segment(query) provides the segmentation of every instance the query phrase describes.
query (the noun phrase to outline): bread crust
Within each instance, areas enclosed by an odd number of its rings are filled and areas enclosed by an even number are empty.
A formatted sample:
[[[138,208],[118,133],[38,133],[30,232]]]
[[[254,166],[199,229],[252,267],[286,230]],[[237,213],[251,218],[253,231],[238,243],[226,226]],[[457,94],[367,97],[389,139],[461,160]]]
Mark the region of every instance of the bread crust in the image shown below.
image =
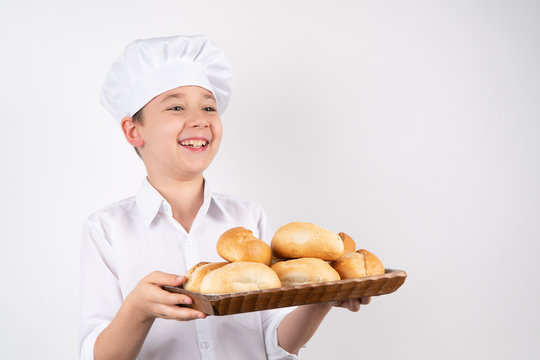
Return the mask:
[[[281,258],[317,258],[325,260],[337,260],[343,256],[344,252],[344,247],[343,242],[339,235],[329,230],[320,227],[311,223],[295,222],[291,222],[278,229],[271,242],[271,249],[275,256]]]
[[[332,268],[326,261],[318,258],[301,258],[299,259],[288,260],[275,263],[271,267],[276,273],[280,279],[283,286],[292,286],[306,284],[340,280],[341,279],[337,271]]]
[[[243,227],[236,227],[228,230],[223,233],[218,240],[216,246],[218,254],[226,260],[233,262],[241,261],[246,262],[258,262],[270,266],[272,259],[272,255],[270,246],[253,235],[251,230],[249,230]]]
[[[364,255],[354,252],[348,252],[339,260],[333,263],[332,262],[332,267],[337,271],[342,279],[347,279],[363,277],[367,276],[366,271],[364,259]]]
[[[201,282],[200,293],[211,294],[233,293],[240,292],[277,288],[281,287],[281,283],[276,273],[268,266],[264,264],[256,262],[233,262],[219,268],[207,274]]]
[[[227,262],[216,262],[212,263],[208,262],[200,262],[187,271],[186,276],[186,280],[183,285],[184,289],[194,292],[200,292],[200,286],[203,279],[208,273],[228,264]]]
[[[356,245],[353,239],[348,235],[346,233],[340,232],[338,234],[342,240],[344,245],[344,251],[345,253],[350,252],[355,252],[356,248]]]
[[[379,258],[372,253],[365,249],[361,249],[356,252],[363,255],[365,263],[367,276],[380,275],[384,274],[385,270],[383,264]]]
[[[381,275],[385,273],[384,267],[381,261],[373,254],[365,249],[361,249],[356,252],[345,253],[341,259],[332,263],[332,267],[339,273],[342,279],[349,279],[377,275]]]

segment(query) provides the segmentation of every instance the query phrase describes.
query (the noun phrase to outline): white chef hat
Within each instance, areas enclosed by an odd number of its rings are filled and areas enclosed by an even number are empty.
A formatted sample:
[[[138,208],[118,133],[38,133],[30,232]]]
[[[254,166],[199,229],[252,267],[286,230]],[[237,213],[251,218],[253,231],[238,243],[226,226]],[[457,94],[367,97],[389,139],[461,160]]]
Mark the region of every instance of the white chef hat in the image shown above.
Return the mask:
[[[217,101],[218,113],[222,114],[228,104],[232,88],[232,70],[221,49],[204,36],[174,36],[136,40],[126,46],[122,55],[114,62],[109,71],[102,88],[101,99],[102,105],[119,121],[126,116],[131,116],[155,97],[167,91],[181,86],[192,85],[200,86],[212,92]]]

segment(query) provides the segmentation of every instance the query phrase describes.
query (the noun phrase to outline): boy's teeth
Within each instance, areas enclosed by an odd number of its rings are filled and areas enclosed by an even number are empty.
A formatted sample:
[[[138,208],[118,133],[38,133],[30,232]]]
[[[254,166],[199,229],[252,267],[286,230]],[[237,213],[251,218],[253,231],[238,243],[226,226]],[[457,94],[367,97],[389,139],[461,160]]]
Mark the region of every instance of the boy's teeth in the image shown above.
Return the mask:
[[[191,146],[195,148],[199,148],[206,145],[208,143],[204,140],[195,140],[191,139],[189,140],[185,140],[180,142],[181,145],[186,146]]]

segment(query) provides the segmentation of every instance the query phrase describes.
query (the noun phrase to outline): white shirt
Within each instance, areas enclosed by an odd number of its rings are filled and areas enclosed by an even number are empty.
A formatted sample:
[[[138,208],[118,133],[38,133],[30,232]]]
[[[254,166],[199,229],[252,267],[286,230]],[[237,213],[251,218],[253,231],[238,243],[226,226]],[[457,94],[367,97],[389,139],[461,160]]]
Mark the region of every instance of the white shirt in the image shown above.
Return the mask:
[[[83,229],[81,249],[81,324],[80,341],[81,359],[93,359],[93,349],[96,338],[114,317],[125,298],[143,277],[156,270],[180,275],[200,261],[223,261],[216,252],[216,241],[222,233],[233,227],[242,226],[253,231],[254,235],[265,241],[269,240],[264,211],[260,206],[250,201],[244,201],[211,192],[205,180],[204,201],[193,223],[189,234],[172,216],[171,207],[156,189],[145,179],[137,195],[115,203],[95,213],[88,218]],[[182,321],[156,319],[139,354],[139,359],[206,359],[217,360],[298,359],[295,355],[286,352],[277,343],[277,327],[284,316],[293,309],[287,308],[223,316],[209,316],[205,319]]]

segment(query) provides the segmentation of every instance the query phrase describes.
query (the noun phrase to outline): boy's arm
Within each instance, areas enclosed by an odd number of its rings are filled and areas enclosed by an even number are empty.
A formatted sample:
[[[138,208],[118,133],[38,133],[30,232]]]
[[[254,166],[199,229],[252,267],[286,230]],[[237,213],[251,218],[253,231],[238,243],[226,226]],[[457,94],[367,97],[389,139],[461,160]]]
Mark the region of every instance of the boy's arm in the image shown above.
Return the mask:
[[[297,354],[302,346],[313,336],[324,318],[333,306],[344,307],[352,311],[358,311],[360,308],[360,304],[368,304],[370,301],[370,297],[358,299],[351,299],[346,301],[331,303],[312,304],[308,305],[300,306],[283,318],[277,330],[278,342],[279,346],[290,353]]]
[[[126,298],[116,315],[111,322],[99,335],[94,346],[94,356],[95,360],[108,359],[135,359],[139,353],[150,329],[156,317],[177,320],[190,320],[205,317],[205,314],[196,310],[175,306],[179,304],[189,304],[193,301],[187,296],[179,294],[170,293],[162,289],[162,286],[177,286],[184,282],[185,278],[175,275],[156,271],[143,278]]]
[[[119,283],[114,253],[111,243],[105,234],[99,221],[88,219],[83,228],[81,247],[81,304],[80,333],[81,359],[135,359],[141,348],[156,317],[186,320],[206,315],[195,310],[179,307],[174,304],[191,303],[191,298],[180,294],[172,294],[162,289],[164,285],[179,285],[185,280],[177,275],[154,272],[142,279],[132,291],[123,299]]]

